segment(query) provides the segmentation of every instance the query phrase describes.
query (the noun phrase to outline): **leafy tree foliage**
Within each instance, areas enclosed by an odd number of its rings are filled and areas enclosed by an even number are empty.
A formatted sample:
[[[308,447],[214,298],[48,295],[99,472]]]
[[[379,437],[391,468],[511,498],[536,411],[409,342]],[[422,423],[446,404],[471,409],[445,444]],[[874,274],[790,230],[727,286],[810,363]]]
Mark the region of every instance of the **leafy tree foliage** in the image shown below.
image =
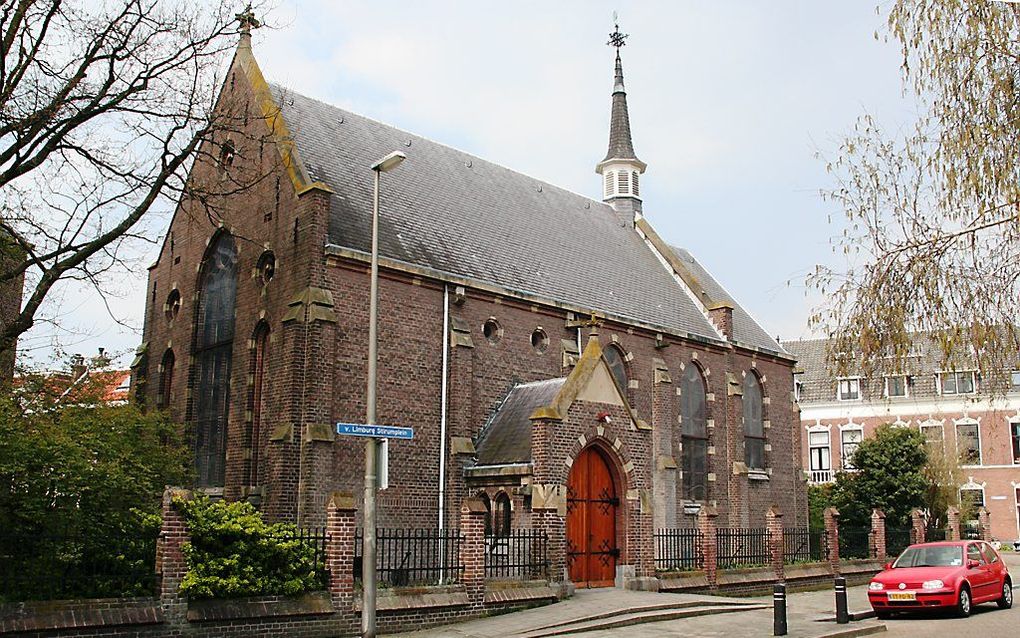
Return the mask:
[[[0,590],[0,599],[58,598],[139,594],[151,583],[161,495],[166,484],[180,484],[188,481],[190,456],[180,443],[177,428],[161,414],[142,414],[135,406],[104,406],[86,385],[75,394],[75,404],[64,405],[60,397],[36,391],[0,398],[0,568],[6,573],[0,581],[14,584],[7,590]]]
[[[228,598],[258,595],[293,595],[325,588],[325,574],[322,564],[316,565],[314,547],[298,541],[296,525],[282,523],[267,524],[251,504],[244,502],[213,502],[203,496],[192,500],[177,499],[175,506],[184,513],[192,540],[184,548],[189,570],[182,584],[182,591],[193,599],[212,598]]]
[[[912,510],[924,506],[928,483],[924,475],[927,453],[923,436],[918,430],[884,425],[876,429],[874,437],[863,440],[853,456],[853,464],[857,471],[838,473],[831,493],[832,503],[840,512],[842,521],[854,526],[868,527],[872,510],[878,508],[885,512],[888,525],[906,525]]]
[[[916,99],[919,116],[915,125],[887,130],[869,116],[862,117],[827,167],[837,184],[822,194],[842,209],[846,224],[834,247],[848,259],[846,269],[819,268],[809,280],[826,295],[826,303],[812,316],[812,324],[834,337],[833,353],[855,353],[857,357],[834,361],[838,369],[852,364],[857,372],[900,371],[912,349],[912,335],[925,334],[938,349],[946,369],[972,367],[976,364],[996,389],[1005,386],[1002,377],[1017,365],[1020,335],[1013,309],[1020,287],[1020,125],[1020,5],[986,0],[897,0],[889,5],[887,36],[901,44],[905,89]]]

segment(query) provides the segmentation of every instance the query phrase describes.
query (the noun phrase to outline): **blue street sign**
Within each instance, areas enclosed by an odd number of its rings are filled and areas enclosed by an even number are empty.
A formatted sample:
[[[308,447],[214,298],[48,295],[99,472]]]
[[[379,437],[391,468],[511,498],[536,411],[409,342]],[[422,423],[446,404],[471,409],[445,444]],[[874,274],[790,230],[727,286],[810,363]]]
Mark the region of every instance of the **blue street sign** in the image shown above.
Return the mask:
[[[336,425],[336,433],[339,435],[367,437],[389,439],[395,439],[412,440],[414,433],[413,428],[407,427],[343,423],[338,422]]]

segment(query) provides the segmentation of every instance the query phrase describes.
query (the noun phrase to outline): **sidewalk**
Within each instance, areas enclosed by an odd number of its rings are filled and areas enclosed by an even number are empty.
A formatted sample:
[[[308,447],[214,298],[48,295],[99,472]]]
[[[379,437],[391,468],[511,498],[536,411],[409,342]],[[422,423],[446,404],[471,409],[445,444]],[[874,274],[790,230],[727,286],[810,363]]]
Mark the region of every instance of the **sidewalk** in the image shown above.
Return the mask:
[[[772,635],[773,617],[771,596],[755,598],[734,598],[624,591],[612,589],[580,590],[569,600],[539,608],[399,635],[403,638],[511,638],[532,634],[542,627],[599,614],[615,613],[621,616],[632,610],[657,606],[699,605],[706,609],[723,609],[726,613],[720,613],[570,634],[586,638],[619,636],[624,635],[628,638],[662,638],[680,635],[701,638],[767,637]],[[834,615],[834,594],[832,590],[791,594],[788,599],[789,637],[820,638],[840,632],[865,630],[876,631],[884,630],[884,626],[872,620],[839,626],[832,622],[817,622],[819,618]],[[865,586],[848,589],[851,611],[862,611],[868,608]],[[732,611],[733,603],[750,604],[749,608]]]

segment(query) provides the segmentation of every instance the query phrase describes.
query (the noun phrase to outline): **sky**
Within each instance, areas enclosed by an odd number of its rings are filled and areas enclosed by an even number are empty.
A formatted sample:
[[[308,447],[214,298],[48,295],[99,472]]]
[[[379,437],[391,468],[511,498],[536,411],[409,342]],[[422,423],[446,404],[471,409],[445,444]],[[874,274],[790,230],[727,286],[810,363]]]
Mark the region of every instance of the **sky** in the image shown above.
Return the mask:
[[[803,283],[816,264],[835,264],[829,240],[839,232],[840,211],[819,196],[832,182],[819,155],[832,157],[858,117],[867,112],[888,128],[908,124],[914,119],[913,102],[903,96],[898,46],[883,39],[888,2],[861,0],[838,2],[813,0],[527,1],[505,2],[454,0],[364,2],[276,0],[253,37],[255,54],[267,78],[300,92],[429,138],[595,199],[602,195],[594,166],[606,154],[614,53],[605,43],[617,11],[621,31],[630,34],[622,53],[635,151],[648,166],[642,180],[644,215],[666,241],[689,249],[768,332],[784,340],[811,336],[806,319],[821,299]],[[30,360],[43,364],[58,340],[66,351],[93,355],[100,346],[118,355],[125,365],[141,340],[146,274],[142,269],[118,277],[118,296],[109,300],[117,324],[97,295],[65,286],[60,300],[71,335],[41,326],[25,339]]]

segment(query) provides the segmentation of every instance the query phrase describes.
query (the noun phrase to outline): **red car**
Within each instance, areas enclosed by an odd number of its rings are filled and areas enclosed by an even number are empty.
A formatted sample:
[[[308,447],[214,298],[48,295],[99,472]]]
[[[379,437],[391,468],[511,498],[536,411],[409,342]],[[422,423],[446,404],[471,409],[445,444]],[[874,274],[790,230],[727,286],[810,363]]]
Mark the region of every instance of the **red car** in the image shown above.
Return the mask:
[[[889,618],[894,612],[927,609],[952,609],[961,617],[969,616],[973,605],[995,601],[1001,609],[1012,607],[1012,582],[1006,566],[994,548],[982,541],[953,541],[911,545],[870,582],[868,594],[870,603],[879,618]]]

